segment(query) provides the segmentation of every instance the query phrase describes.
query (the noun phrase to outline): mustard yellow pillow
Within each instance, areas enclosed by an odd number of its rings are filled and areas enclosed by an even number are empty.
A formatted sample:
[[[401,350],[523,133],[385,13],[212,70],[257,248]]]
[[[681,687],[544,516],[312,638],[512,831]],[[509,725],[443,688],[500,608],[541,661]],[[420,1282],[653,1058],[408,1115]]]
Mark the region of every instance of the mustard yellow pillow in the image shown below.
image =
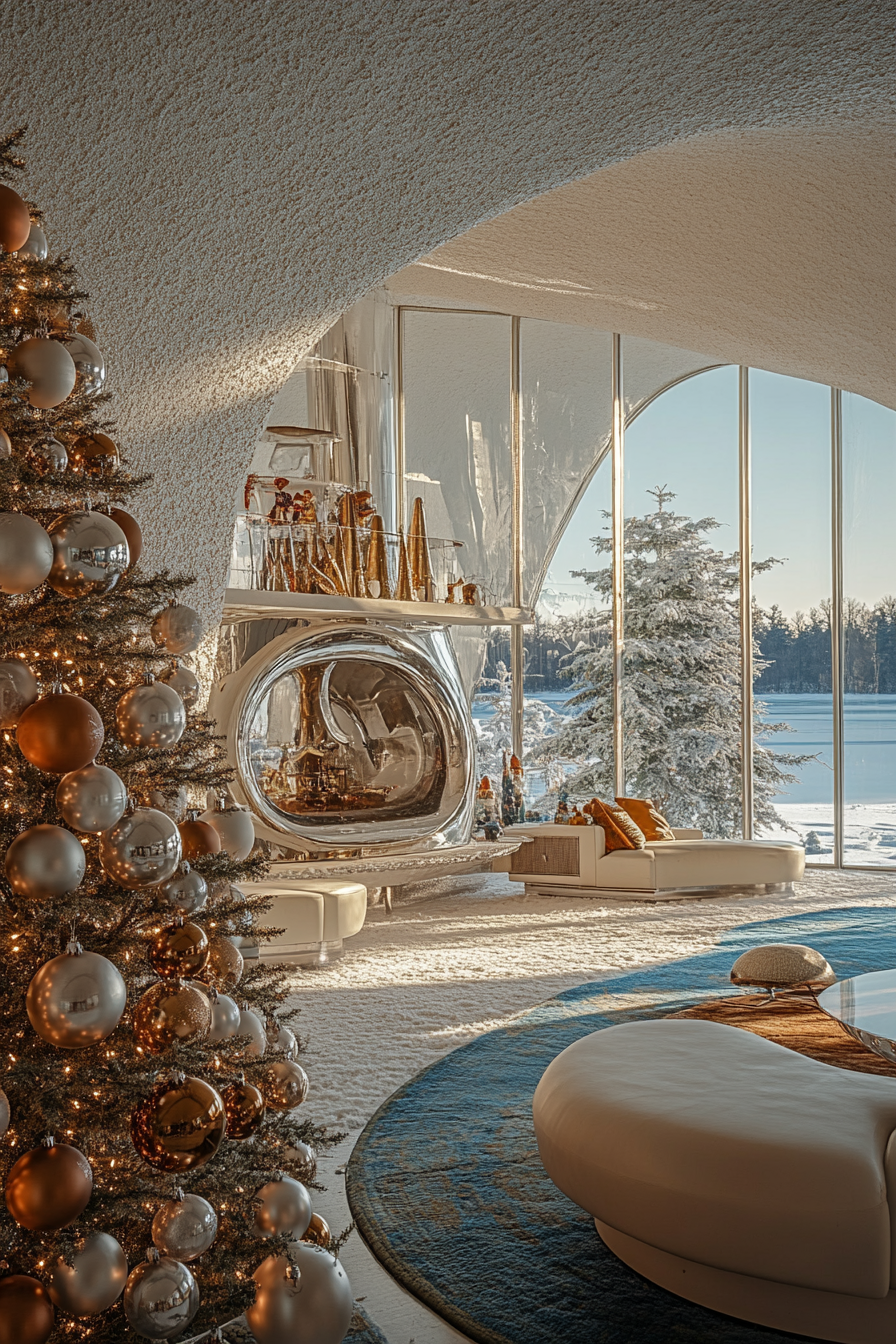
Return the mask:
[[[593,821],[604,829],[606,852],[641,849],[645,848],[645,836],[633,819],[624,809],[613,804],[606,804],[595,798],[584,808],[592,817]]]
[[[617,797],[616,802],[631,818],[643,833],[645,840],[649,843],[674,840],[675,836],[668,822],[656,808],[652,800]]]

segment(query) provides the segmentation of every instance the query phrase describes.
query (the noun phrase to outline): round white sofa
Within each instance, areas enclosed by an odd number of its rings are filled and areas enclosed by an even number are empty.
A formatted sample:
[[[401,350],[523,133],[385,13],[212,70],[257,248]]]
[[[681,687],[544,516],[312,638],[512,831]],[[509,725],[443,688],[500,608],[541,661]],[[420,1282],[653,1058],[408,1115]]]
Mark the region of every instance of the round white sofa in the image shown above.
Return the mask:
[[[553,1183],[590,1214],[607,1246],[640,1274],[679,1295],[725,1313],[778,1329],[848,1344],[892,1344],[896,1334],[896,1080],[838,1069],[815,1061],[744,1030],[704,1021],[653,1020],[614,1026],[577,1041],[550,1063],[534,1095],[533,1114],[540,1157]]]
[[[306,966],[321,966],[343,954],[344,940],[358,933],[364,924],[367,911],[367,888],[357,881],[269,879],[256,884],[245,884],[247,890],[262,891],[273,899],[272,909],[263,917],[264,924],[284,929],[278,938],[258,945],[258,954],[262,959],[287,960]]]

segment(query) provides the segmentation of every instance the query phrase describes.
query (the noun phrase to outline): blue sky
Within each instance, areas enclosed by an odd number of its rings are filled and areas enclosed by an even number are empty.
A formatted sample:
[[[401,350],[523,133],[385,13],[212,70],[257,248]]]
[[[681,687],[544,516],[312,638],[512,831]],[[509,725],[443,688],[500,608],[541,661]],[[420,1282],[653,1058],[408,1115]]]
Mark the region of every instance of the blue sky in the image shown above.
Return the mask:
[[[753,545],[756,558],[774,555],[785,562],[755,580],[755,596],[764,608],[776,603],[788,614],[811,607],[830,594],[830,390],[825,386],[754,370],[750,376],[753,489]],[[714,533],[714,545],[730,551],[737,547],[737,371],[730,366],[691,378],[661,396],[636,418],[626,432],[626,515],[647,511],[653,504],[646,491],[661,484],[676,492],[675,510],[694,516],[713,516],[723,525]],[[896,550],[892,517],[896,495],[896,414],[852,393],[844,397],[844,565],[846,594],[869,603],[896,591]],[[569,570],[596,563],[589,539],[603,524],[599,511],[609,507],[609,463],[599,470],[567,530],[550,567],[547,586],[572,594],[583,586],[569,580]]]

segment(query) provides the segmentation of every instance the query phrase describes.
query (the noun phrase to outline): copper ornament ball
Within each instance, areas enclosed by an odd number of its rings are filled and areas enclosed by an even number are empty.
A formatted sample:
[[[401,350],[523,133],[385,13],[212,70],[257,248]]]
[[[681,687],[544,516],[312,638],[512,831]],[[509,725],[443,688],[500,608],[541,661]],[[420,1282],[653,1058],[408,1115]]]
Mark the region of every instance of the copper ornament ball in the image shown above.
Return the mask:
[[[273,1110],[282,1111],[292,1110],[303,1102],[308,1095],[309,1083],[305,1070],[293,1060],[281,1060],[273,1063],[266,1069],[262,1082],[262,1089],[267,1103]]]
[[[328,1247],[332,1239],[330,1228],[325,1219],[314,1212],[308,1227],[302,1236],[301,1240],[324,1248]]]
[[[83,1212],[91,1196],[93,1184],[93,1173],[87,1158],[78,1149],[66,1143],[49,1143],[25,1153],[12,1167],[6,1181],[5,1197],[9,1213],[20,1226],[32,1231],[53,1232],[68,1226]]]
[[[31,222],[28,207],[23,198],[13,189],[5,185],[0,185],[0,246],[7,252],[16,252],[27,243],[31,228]]]
[[[142,553],[143,545],[142,531],[138,522],[132,515],[120,508],[114,507],[109,509],[109,516],[117,523],[127,539],[131,567],[137,563]]]
[[[207,962],[209,943],[204,929],[192,922],[174,924],[164,929],[154,938],[149,947],[148,958],[153,970],[162,977],[188,979],[199,974]]]
[[[214,935],[209,941],[209,955],[201,977],[204,982],[232,989],[238,985],[243,974],[244,962],[242,954],[226,936]]]
[[[101,717],[93,705],[82,697],[69,693],[48,694],[27,708],[20,718],[16,734],[19,748],[27,760],[45,773],[62,775],[79,769],[93,762],[103,743],[104,729]]]
[[[37,1279],[24,1275],[12,1275],[0,1279],[0,1344],[46,1344],[54,1328],[54,1310],[47,1292]]]
[[[150,1095],[136,1107],[131,1119],[131,1134],[135,1149],[147,1163],[161,1170],[171,1172],[185,1172],[204,1165],[215,1156],[224,1137],[226,1124],[223,1102],[218,1092],[204,1080],[179,1074],[159,1083]]]
[[[223,1089],[221,1094],[227,1120],[227,1138],[239,1140],[249,1137],[256,1131],[263,1120],[266,1108],[264,1097],[257,1087],[243,1080],[234,1083]]]
[[[120,464],[120,453],[117,445],[107,434],[95,432],[91,434],[79,436],[72,446],[70,454],[72,469],[94,477],[102,477],[106,472],[117,469]],[[114,516],[116,510],[110,510],[110,516]]]
[[[222,850],[221,839],[215,828],[204,821],[189,819],[179,825],[183,857],[191,861],[197,858],[218,853]]]
[[[209,999],[199,988],[177,979],[166,979],[158,982],[145,991],[133,1009],[132,1023],[136,1044],[151,1054],[157,1054],[173,1045],[204,1040],[210,1032],[212,1017]]]

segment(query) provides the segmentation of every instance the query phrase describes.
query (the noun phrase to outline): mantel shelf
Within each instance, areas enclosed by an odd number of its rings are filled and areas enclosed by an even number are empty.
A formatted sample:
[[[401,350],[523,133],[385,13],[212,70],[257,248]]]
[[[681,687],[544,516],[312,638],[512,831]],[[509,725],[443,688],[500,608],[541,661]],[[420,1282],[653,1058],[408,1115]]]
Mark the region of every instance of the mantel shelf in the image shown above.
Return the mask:
[[[350,597],[226,588],[222,621],[228,624],[238,621],[268,619],[272,617],[365,618],[369,619],[410,621],[423,624],[493,626],[529,625],[534,623],[534,613],[528,608],[479,606],[451,603],[366,599]]]

